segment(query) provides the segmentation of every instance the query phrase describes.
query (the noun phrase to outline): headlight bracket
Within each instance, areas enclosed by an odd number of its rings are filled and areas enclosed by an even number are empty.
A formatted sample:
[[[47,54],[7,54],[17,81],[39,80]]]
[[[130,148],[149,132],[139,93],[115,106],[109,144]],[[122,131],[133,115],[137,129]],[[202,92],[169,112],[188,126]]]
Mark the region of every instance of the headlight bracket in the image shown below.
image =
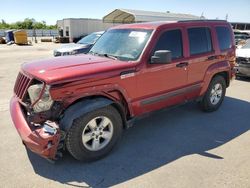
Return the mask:
[[[36,113],[46,111],[50,109],[54,101],[52,99],[49,92],[50,86],[45,84],[46,83],[42,83],[40,84],[36,84],[32,85],[28,88],[28,92],[31,102],[31,107]]]

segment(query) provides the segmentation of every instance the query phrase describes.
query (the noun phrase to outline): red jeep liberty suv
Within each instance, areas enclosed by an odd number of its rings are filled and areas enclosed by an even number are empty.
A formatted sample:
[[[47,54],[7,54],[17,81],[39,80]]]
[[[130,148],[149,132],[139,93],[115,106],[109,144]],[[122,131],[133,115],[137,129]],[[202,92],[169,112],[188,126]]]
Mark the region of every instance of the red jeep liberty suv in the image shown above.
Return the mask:
[[[218,109],[224,98],[226,90],[234,76],[235,48],[233,33],[230,25],[227,21],[213,20],[192,20],[194,21],[157,22],[122,25],[107,30],[96,43],[87,55],[60,57],[23,64],[14,87],[14,94],[10,103],[10,110],[13,122],[25,146],[41,156],[51,160],[59,158],[62,154],[62,150],[67,149],[75,159],[87,161],[99,159],[111,151],[121,135],[124,128],[129,127],[134,119],[144,114],[192,100],[197,100],[204,111],[212,112]]]

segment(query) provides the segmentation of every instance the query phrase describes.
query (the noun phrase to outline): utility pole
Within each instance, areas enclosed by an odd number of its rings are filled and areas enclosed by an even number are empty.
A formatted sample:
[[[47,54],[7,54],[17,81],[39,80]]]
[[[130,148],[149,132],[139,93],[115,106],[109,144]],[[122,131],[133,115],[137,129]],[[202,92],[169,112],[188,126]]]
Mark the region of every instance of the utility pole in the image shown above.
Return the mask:
[[[36,32],[35,26],[35,22],[34,20],[32,24],[33,26],[33,35],[35,39],[35,43],[37,43]]]

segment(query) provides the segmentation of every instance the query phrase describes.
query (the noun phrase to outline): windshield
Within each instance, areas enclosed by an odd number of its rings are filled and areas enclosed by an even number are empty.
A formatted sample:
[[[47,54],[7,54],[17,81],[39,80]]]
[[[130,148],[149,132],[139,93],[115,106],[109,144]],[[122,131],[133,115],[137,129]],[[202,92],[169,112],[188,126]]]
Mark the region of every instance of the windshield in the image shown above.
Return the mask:
[[[246,41],[246,44],[240,49],[250,49],[250,39]]]
[[[142,52],[152,32],[152,30],[139,29],[115,29],[105,32],[105,33],[96,43],[92,48],[90,52],[91,54],[98,55],[104,55],[107,57],[114,57],[120,60],[125,61],[133,60],[137,60]]]
[[[98,33],[100,34],[94,33],[91,34],[84,37],[76,43],[80,44],[94,44],[96,41],[101,35],[102,34]]]

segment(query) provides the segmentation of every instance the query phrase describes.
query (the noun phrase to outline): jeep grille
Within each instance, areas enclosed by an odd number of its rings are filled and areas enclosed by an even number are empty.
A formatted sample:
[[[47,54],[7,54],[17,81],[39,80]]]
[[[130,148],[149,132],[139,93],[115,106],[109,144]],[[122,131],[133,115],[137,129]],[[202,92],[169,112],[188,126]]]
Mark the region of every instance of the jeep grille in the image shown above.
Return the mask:
[[[17,77],[16,82],[14,88],[14,92],[18,98],[23,99],[30,84],[32,80],[32,79],[20,72]]]

